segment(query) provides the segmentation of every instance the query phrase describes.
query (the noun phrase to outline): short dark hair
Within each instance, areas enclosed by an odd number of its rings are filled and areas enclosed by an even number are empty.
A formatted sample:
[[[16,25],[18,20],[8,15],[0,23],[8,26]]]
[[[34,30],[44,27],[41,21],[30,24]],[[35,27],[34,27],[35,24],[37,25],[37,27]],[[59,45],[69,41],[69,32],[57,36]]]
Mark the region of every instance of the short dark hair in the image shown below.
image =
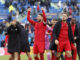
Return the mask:
[[[59,21],[56,19],[51,19],[54,21]]]
[[[41,13],[39,14],[37,14],[43,17],[43,14]]]

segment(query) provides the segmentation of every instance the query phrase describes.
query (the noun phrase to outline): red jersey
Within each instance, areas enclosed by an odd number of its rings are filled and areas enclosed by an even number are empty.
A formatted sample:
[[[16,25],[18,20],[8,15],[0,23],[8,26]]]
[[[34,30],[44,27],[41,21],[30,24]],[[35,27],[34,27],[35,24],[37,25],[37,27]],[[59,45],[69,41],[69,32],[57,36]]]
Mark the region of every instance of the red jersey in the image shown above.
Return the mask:
[[[71,25],[73,35],[74,37],[75,29],[75,24],[73,25]]]
[[[5,39],[5,43],[9,43],[8,42],[9,35],[6,35]]]
[[[27,18],[29,22],[33,25],[34,25],[35,31],[35,35],[34,39],[35,37],[34,42],[45,42],[45,34],[46,28],[46,24],[45,24],[42,22],[38,23],[40,22],[36,22],[30,18],[30,11],[28,11]],[[44,22],[45,20],[45,23],[47,19],[46,18],[45,12],[42,10]]]
[[[62,24],[59,36],[58,40],[62,42],[69,41],[68,32],[68,24],[63,22],[62,23]]]

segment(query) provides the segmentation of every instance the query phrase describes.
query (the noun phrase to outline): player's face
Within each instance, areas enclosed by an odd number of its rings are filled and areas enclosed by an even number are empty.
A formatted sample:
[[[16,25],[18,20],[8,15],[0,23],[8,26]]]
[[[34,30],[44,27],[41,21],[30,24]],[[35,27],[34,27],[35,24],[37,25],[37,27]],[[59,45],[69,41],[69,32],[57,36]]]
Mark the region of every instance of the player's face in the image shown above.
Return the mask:
[[[58,21],[54,21],[54,26],[57,22]]]
[[[37,18],[38,21],[42,21],[43,19],[44,18],[40,15],[38,15]]]
[[[57,22],[58,21],[53,20],[52,19],[51,24],[55,25]]]
[[[62,20],[65,21],[66,21],[68,17],[67,14],[63,14],[62,16]]]
[[[76,19],[72,19],[71,22],[73,24],[75,24],[76,21],[74,20]]]
[[[13,20],[12,23],[14,25],[16,25],[16,20]]]

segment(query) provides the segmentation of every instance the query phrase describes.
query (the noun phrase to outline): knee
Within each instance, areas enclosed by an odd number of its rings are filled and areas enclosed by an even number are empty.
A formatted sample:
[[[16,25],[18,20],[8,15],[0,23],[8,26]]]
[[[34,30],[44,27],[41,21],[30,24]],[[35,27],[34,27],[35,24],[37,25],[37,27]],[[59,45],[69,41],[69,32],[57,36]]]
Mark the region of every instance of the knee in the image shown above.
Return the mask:
[[[26,52],[27,56],[30,57],[30,52]]]
[[[58,59],[61,55],[61,53],[57,53],[56,56]]]
[[[34,57],[38,57],[38,54],[34,54]]]
[[[72,55],[71,56],[71,51],[68,51],[65,53],[67,57],[71,57]]]
[[[18,57],[19,56],[18,52],[15,52],[14,55],[14,57]]]
[[[40,56],[43,56],[44,53],[40,53]]]

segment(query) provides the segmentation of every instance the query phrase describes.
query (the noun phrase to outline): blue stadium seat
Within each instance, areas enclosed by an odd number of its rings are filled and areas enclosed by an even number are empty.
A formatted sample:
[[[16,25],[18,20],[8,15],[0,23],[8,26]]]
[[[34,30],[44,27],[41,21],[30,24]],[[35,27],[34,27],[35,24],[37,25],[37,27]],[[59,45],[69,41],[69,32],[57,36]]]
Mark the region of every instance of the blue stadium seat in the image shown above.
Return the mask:
[[[78,3],[80,3],[80,0],[78,0]]]
[[[62,3],[66,2],[68,0],[61,0]]]
[[[73,16],[77,19],[76,20],[80,22],[80,16]]]
[[[58,3],[59,0],[52,0],[53,3]]]

